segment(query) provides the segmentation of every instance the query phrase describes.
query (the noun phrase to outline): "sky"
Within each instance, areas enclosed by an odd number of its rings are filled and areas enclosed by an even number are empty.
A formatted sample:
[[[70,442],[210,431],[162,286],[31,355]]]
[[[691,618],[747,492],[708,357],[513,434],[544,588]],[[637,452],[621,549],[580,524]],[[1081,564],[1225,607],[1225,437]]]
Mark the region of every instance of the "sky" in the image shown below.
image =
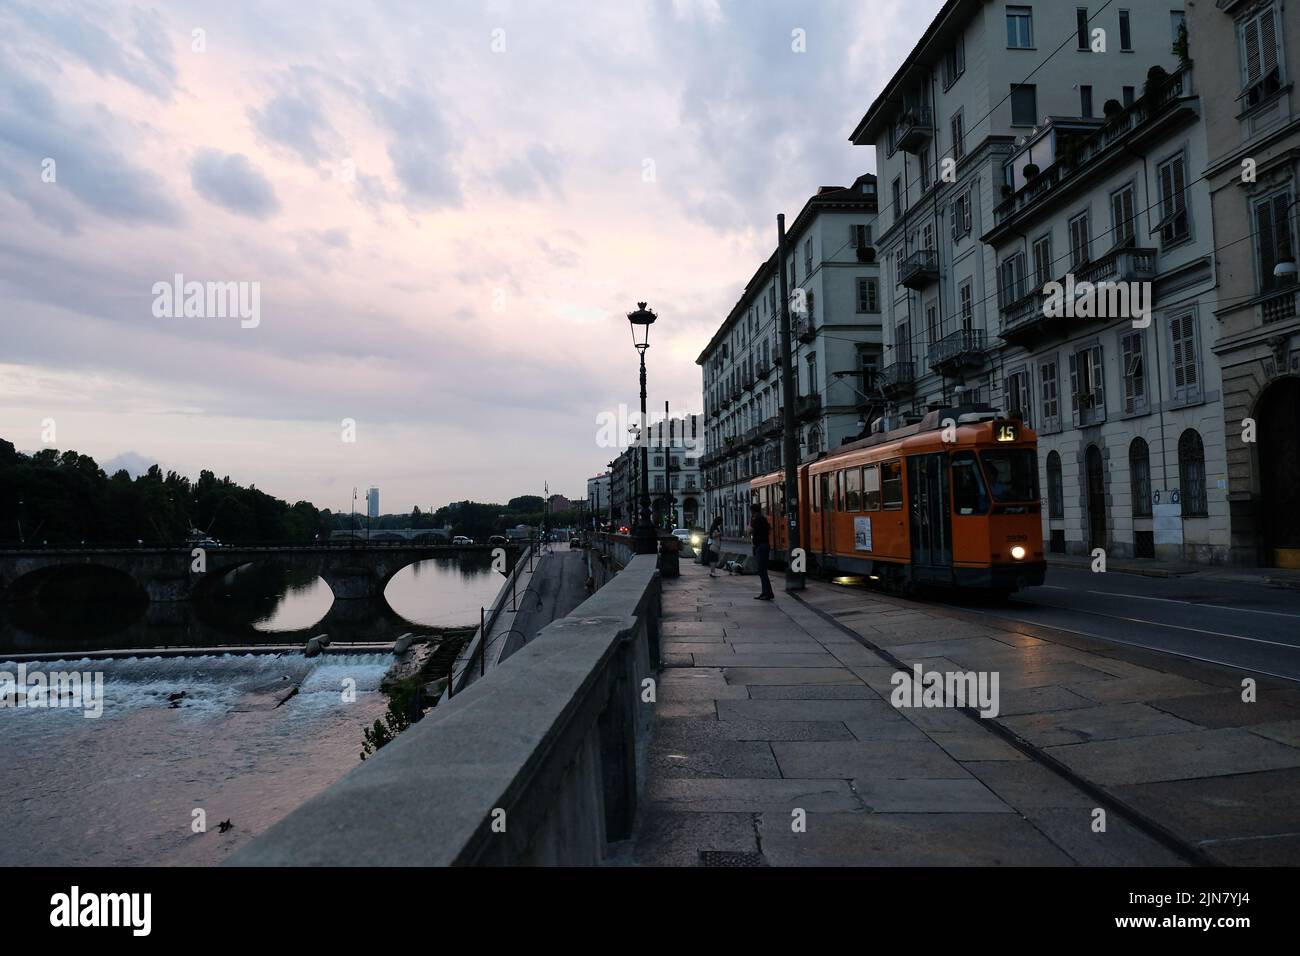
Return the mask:
[[[648,354],[650,410],[701,411],[701,375],[695,359],[774,245],[776,213],[793,217],[819,185],[844,185],[875,167],[871,150],[849,145],[848,134],[940,6],[940,0],[743,0],[521,0],[517,2],[60,2],[0,2],[0,436],[25,451],[72,448],[134,473],[152,463],[195,477],[203,467],[288,500],[350,510],[353,488],[379,487],[384,512],[556,491],[576,498],[619,449],[600,446],[598,417],[638,403],[637,360],[625,314],[645,300],[658,315]],[[208,287],[238,293],[226,310]]]

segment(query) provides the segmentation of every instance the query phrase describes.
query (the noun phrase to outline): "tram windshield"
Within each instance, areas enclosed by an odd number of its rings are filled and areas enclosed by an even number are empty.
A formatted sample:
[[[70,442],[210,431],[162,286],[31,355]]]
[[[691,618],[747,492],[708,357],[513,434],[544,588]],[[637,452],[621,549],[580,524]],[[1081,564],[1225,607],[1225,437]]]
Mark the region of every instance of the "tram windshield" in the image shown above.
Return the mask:
[[[1026,502],[1038,500],[1039,496],[1036,452],[1031,449],[1001,449],[981,452],[981,457],[990,492],[995,500],[1001,502]]]

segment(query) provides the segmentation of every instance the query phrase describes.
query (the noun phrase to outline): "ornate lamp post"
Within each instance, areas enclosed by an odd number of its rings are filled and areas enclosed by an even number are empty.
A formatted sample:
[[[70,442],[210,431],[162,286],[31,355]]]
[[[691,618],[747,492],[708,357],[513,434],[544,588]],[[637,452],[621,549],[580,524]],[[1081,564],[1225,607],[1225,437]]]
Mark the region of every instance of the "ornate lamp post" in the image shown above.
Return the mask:
[[[646,302],[638,302],[638,310],[628,314],[635,347],[639,353],[640,365],[640,407],[642,428],[640,438],[641,443],[640,458],[640,507],[636,524],[632,532],[635,554],[653,554],[657,552],[657,535],[651,519],[650,504],[648,455],[647,394],[645,353],[648,347],[649,328],[656,321],[657,315],[648,309]]]

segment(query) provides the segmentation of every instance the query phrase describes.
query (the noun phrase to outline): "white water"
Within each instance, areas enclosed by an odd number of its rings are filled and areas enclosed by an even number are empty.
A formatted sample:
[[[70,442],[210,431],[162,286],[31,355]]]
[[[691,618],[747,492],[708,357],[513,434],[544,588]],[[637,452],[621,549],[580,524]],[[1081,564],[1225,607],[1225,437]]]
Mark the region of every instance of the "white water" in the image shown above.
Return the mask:
[[[388,654],[339,654],[307,659],[300,655],[209,655],[194,657],[137,657],[113,660],[70,659],[26,665],[30,670],[104,673],[104,716],[93,720],[70,708],[0,707],[0,817],[6,834],[0,841],[0,864],[212,863],[219,860],[359,763],[363,729],[383,713],[387,701],[377,688],[393,659]],[[194,810],[206,810],[208,832],[194,833]],[[219,835],[216,823],[229,818],[234,829]],[[346,702],[343,691],[355,681],[356,701]],[[0,671],[17,672],[16,663],[0,661]],[[298,693],[275,705],[294,684]],[[167,697],[183,691],[176,709]]]

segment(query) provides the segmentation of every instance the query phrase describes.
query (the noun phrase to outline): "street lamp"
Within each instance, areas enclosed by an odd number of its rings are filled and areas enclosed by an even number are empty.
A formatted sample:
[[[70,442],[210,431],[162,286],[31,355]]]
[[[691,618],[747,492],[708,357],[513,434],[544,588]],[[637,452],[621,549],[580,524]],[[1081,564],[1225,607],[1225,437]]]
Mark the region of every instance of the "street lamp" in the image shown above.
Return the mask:
[[[657,536],[651,520],[650,507],[648,444],[646,440],[647,396],[645,353],[648,348],[648,340],[650,328],[657,318],[656,314],[648,309],[646,302],[638,302],[638,310],[627,315],[631,328],[634,344],[639,354],[640,366],[640,407],[642,428],[641,432],[640,473],[640,511],[633,532],[634,550],[636,554],[654,554],[657,550]]]
[[[1274,277],[1281,279],[1294,279],[1298,272],[1296,259],[1291,247],[1290,210],[1300,203],[1299,197],[1288,205],[1284,214],[1282,225],[1285,229],[1279,249],[1279,258],[1274,267],[1273,272]]]

